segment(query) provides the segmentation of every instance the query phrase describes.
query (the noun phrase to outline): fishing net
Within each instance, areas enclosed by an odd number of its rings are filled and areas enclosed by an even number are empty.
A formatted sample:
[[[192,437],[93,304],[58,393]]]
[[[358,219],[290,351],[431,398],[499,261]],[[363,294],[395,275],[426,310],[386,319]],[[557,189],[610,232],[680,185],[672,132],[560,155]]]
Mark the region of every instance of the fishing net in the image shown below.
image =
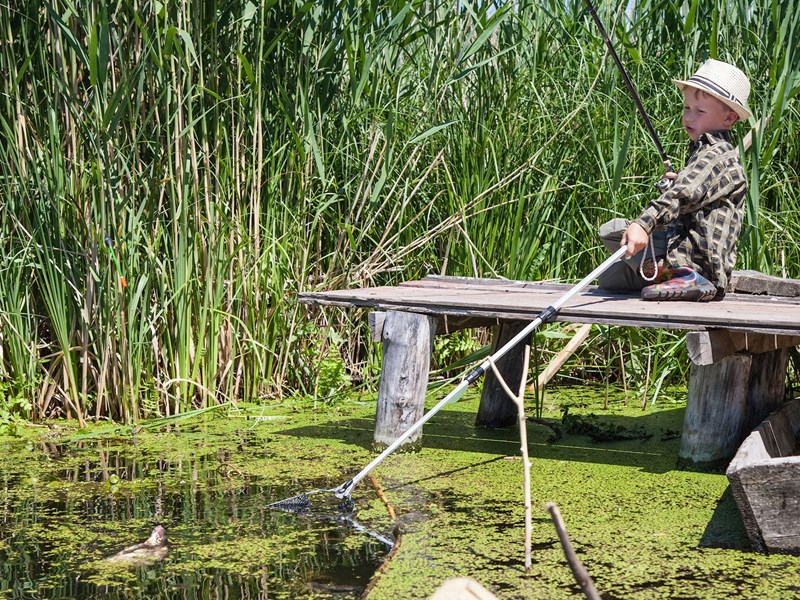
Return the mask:
[[[335,495],[336,489],[318,489],[284,499],[268,504],[268,507],[286,511],[298,513],[307,512],[311,506],[310,495],[328,492]],[[348,495],[339,501],[336,505],[336,509],[340,512],[345,513],[350,513],[354,511],[355,505],[352,499]]]
[[[308,509],[311,505],[308,493],[303,493],[298,495],[277,501],[269,504],[268,507],[275,508],[291,512],[302,512]]]

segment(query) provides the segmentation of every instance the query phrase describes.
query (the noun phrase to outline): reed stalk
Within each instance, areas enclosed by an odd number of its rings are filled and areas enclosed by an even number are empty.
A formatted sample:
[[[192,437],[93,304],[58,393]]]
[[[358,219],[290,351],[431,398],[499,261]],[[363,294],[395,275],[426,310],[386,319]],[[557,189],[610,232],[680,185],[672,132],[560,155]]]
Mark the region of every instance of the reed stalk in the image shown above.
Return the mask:
[[[0,242],[6,260],[0,271],[0,414],[28,419],[60,415],[128,421],[176,414],[225,402],[320,390],[325,365],[344,360],[347,372],[369,380],[379,361],[362,339],[366,326],[361,315],[311,310],[297,304],[296,293],[306,290],[393,283],[431,273],[575,280],[603,259],[595,230],[607,217],[635,215],[652,195],[661,164],[615,70],[605,62],[605,48],[579,2],[466,3],[459,0],[295,3],[289,0],[178,2],[35,0],[0,4]],[[679,165],[686,153],[680,125],[680,96],[669,79],[688,76],[708,55],[734,61],[752,78],[754,119],[771,117],[745,158],[750,185],[738,267],[800,277],[797,150],[800,12],[796,0],[716,3],[654,0],[597,6],[672,158]],[[627,355],[654,341],[672,348],[675,339],[616,329],[608,343]],[[678,366],[685,357],[676,349],[669,358]],[[103,240],[110,236],[120,269]],[[591,349],[583,358],[603,362]]]

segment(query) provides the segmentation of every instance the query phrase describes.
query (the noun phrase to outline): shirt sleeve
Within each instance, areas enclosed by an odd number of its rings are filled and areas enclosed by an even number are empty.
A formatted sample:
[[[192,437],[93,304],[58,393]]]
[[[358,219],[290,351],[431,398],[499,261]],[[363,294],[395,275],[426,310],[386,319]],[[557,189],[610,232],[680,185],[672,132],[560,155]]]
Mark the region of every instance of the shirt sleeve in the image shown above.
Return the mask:
[[[723,145],[710,145],[700,149],[691,157],[685,168],[680,171],[672,186],[660,196],[652,201],[635,220],[649,235],[655,229],[665,227],[680,215],[697,211],[705,205],[715,201],[725,185],[720,186],[719,177],[724,176],[725,165],[733,156],[738,162],[738,151],[728,144]],[[716,181],[714,193],[710,193],[711,182]]]

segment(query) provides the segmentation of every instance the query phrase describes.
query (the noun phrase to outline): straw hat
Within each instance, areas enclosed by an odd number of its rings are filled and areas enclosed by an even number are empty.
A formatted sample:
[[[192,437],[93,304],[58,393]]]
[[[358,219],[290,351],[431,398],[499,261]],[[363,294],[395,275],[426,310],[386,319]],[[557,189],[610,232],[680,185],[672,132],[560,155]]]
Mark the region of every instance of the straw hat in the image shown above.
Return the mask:
[[[679,80],[671,80],[683,91],[687,86],[699,89],[717,98],[737,113],[742,121],[749,118],[753,115],[746,106],[750,91],[750,82],[744,73],[733,65],[713,59],[708,59],[687,81]]]

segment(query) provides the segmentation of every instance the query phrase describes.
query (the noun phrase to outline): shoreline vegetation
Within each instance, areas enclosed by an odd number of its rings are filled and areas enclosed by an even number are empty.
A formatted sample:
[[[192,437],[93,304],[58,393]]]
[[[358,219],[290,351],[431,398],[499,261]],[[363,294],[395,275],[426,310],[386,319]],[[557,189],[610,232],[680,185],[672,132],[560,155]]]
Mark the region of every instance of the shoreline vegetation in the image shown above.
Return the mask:
[[[53,417],[133,423],[227,403],[301,394],[331,402],[347,386],[375,386],[380,350],[367,344],[366,314],[310,309],[295,302],[299,291],[396,283],[430,274],[577,281],[605,256],[596,236],[598,224],[613,216],[632,216],[654,192],[652,184],[661,176],[660,160],[581,2],[292,2],[287,0],[183,2],[35,0],[0,5],[0,245],[0,429]],[[683,163],[685,145],[679,122],[681,97],[669,79],[687,75],[708,56],[734,61],[752,78],[754,121],[770,118],[744,159],[750,187],[737,267],[800,278],[800,203],[797,93],[800,88],[800,9],[797,0],[713,3],[652,1],[598,4],[599,12],[675,165]],[[567,376],[625,385],[640,403],[669,381],[685,381],[687,363],[680,333],[598,328],[565,371]],[[434,365],[442,376],[487,340],[459,335],[438,340]],[[536,337],[540,361],[564,342],[562,331],[554,326]]]

